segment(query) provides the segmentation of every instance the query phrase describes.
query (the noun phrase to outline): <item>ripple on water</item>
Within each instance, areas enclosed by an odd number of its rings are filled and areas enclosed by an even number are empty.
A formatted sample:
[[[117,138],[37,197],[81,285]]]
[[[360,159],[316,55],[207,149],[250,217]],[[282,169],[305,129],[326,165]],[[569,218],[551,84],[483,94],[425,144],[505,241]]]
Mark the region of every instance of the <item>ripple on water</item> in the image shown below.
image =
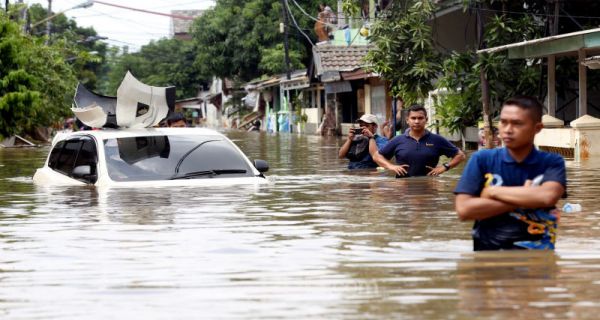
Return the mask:
[[[562,217],[556,252],[513,252],[471,253],[470,223],[460,223],[454,214],[452,189],[459,177],[460,169],[438,178],[395,179],[386,174],[346,171],[346,162],[337,158],[340,139],[289,135],[250,135],[228,132],[251,158],[267,159],[272,169],[267,175],[270,184],[263,188],[205,188],[97,190],[93,188],[37,188],[23,172],[43,163],[47,150],[22,151],[16,156],[1,150],[0,209],[0,270],[3,274],[0,289],[0,313],[16,319],[81,318],[173,318],[173,309],[181,319],[207,318],[324,319],[480,319],[595,318],[600,310],[597,295],[600,276],[599,205],[595,200],[599,187],[600,165],[567,163],[569,183],[568,201],[582,204],[584,211]],[[29,162],[19,161],[25,154]]]

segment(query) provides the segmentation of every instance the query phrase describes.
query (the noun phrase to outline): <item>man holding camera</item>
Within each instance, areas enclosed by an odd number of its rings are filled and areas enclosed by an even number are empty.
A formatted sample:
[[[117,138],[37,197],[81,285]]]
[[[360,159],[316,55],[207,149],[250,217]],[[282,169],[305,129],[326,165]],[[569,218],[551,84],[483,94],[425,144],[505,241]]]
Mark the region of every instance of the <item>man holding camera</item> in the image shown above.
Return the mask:
[[[377,164],[373,160],[371,154],[382,148],[388,141],[388,139],[377,134],[377,117],[372,114],[364,114],[358,121],[360,128],[350,128],[349,130],[347,139],[339,150],[339,159],[348,158],[349,160],[348,169],[359,169],[376,168]],[[374,143],[370,143],[372,139]]]

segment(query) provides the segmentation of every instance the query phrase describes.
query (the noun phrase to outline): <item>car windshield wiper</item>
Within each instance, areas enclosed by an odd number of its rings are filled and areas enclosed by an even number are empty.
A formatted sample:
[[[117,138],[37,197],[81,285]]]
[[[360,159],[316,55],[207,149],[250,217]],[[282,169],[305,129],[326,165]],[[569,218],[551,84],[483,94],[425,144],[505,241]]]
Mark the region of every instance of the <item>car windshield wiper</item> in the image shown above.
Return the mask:
[[[189,179],[202,176],[213,176],[225,174],[236,174],[245,173],[248,171],[244,169],[215,169],[213,170],[207,170],[191,172],[186,173],[181,175],[177,175],[177,174],[171,177],[170,180],[181,179]]]

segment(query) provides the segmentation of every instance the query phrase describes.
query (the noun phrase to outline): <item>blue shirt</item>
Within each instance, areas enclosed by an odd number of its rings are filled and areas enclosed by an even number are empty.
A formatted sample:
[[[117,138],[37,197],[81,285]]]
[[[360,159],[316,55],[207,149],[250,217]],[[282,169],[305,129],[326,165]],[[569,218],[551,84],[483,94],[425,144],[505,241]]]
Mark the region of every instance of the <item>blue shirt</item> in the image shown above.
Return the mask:
[[[526,180],[532,180],[543,174],[540,184],[547,181],[555,181],[566,187],[566,177],[565,164],[563,158],[556,154],[539,151],[534,148],[531,152],[521,163],[513,159],[506,148],[499,148],[478,151],[470,158],[454,191],[457,194],[467,194],[479,197],[486,184],[508,186],[523,186]],[[475,250],[516,249],[526,247],[515,243],[520,242],[532,242],[539,241],[543,235],[533,235],[528,232],[529,223],[520,220],[514,213],[507,212],[502,214],[475,222],[472,233]]]
[[[397,164],[401,165],[408,164],[406,177],[415,176],[424,176],[428,174],[430,170],[425,166],[436,167],[439,161],[440,156],[443,155],[452,158],[458,153],[459,149],[440,135],[434,134],[428,131],[417,141],[409,135],[409,130],[403,134],[395,137],[383,148],[379,150],[379,153],[389,160],[394,155]]]
[[[373,160],[370,154],[368,154],[360,161],[355,161],[357,162],[350,161],[348,165],[348,169],[358,169],[375,168],[378,166]],[[376,134],[374,137],[378,150],[382,148],[388,143],[388,139],[384,137],[380,136]]]

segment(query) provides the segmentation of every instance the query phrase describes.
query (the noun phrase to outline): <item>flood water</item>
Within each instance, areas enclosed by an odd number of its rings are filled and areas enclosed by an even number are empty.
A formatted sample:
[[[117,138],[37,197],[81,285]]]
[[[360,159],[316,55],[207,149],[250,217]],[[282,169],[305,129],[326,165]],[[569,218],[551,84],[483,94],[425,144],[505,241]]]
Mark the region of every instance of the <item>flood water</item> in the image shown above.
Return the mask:
[[[453,190],[462,168],[457,168],[438,178],[395,179],[383,173],[348,173],[345,161],[337,159],[340,138],[231,132],[226,134],[251,158],[267,159],[271,168],[267,175],[272,184],[259,188],[212,188],[97,190],[93,188],[38,188],[30,181],[35,169],[43,164],[48,148],[0,150],[0,318],[5,319],[308,319],[597,319],[600,312],[600,192],[600,162],[568,163],[569,202],[582,204],[583,212],[562,215],[556,252],[500,252],[472,253],[471,222],[459,222],[453,211]]]

